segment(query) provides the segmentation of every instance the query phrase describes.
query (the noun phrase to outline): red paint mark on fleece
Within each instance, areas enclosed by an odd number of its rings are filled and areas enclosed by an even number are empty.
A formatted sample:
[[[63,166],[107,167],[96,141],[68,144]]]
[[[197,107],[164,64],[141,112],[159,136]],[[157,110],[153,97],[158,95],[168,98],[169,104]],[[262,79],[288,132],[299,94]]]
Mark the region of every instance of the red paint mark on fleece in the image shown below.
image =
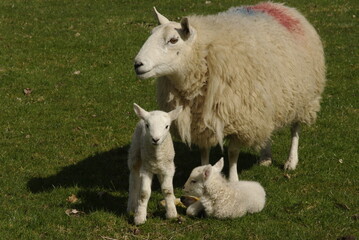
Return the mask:
[[[291,32],[297,32],[299,33],[303,31],[300,27],[300,21],[294,18],[286,13],[286,9],[284,7],[276,5],[269,3],[261,3],[253,6],[249,6],[248,8],[256,11],[260,11],[265,13],[275,18],[279,23],[285,27]]]

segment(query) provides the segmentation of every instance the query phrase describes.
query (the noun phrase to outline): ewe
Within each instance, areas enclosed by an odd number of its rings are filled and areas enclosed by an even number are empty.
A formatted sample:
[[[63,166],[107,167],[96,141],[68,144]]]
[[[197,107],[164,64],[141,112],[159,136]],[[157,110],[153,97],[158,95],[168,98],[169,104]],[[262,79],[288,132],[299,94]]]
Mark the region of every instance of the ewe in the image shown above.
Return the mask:
[[[292,125],[292,144],[288,159],[284,169],[292,170],[296,168],[298,161],[298,143],[300,123],[311,124],[315,122],[320,106],[320,102],[325,83],[325,66],[323,49],[321,41],[315,30],[305,18],[296,10],[279,4],[269,2],[251,6],[236,7],[216,15],[202,16],[189,16],[182,19],[179,23],[170,21],[156,11],[160,25],[154,28],[151,35],[144,44],[135,59],[135,70],[138,76],[145,79],[157,76],[157,97],[160,108],[166,111],[180,105],[183,106],[183,112],[176,122],[175,131],[184,142],[197,144],[200,148],[202,165],[209,164],[209,149],[219,143],[222,147],[224,137],[229,140],[228,152],[229,158],[229,179],[238,181],[237,162],[240,146],[262,148],[261,161],[271,162],[270,138],[274,131],[288,125]]]
[[[208,165],[194,168],[184,187],[184,193],[201,198],[199,200],[191,205],[187,209],[187,215],[194,216],[204,209],[206,215],[218,218],[231,218],[240,217],[247,213],[253,213],[261,211],[264,207],[265,203],[265,192],[262,186],[258,182],[246,181],[229,182],[223,177],[221,173],[223,166],[223,157],[214,166]]]
[[[166,203],[166,218],[175,218],[177,214],[176,208],[174,202],[175,199],[172,182],[175,171],[174,158],[175,154],[172,139],[169,130],[172,121],[176,119],[182,110],[182,107],[178,107],[174,110],[168,113],[160,111],[147,112],[135,103],[134,110],[138,117],[141,118],[137,125],[133,135],[128,157],[128,166],[130,171],[129,184],[129,197],[127,209],[127,213],[134,212],[134,221],[136,225],[143,224],[146,220],[147,210],[147,206],[151,193],[151,186],[153,175],[157,174]]]

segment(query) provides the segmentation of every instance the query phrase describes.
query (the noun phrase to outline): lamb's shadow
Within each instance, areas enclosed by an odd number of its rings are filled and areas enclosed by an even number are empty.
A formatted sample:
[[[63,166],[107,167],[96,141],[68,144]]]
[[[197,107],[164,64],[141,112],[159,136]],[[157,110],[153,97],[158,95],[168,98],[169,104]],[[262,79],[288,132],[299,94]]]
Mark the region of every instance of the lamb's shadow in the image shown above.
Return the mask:
[[[80,189],[75,195],[82,200],[73,207],[86,212],[101,210],[110,212],[119,215],[125,214],[126,208],[128,185],[128,179],[129,171],[127,165],[127,157],[129,146],[127,145],[106,152],[98,153],[83,160],[73,165],[66,166],[54,175],[46,177],[38,177],[30,179],[27,184],[29,190],[33,193],[50,192],[57,188],[67,188],[76,187]],[[182,188],[193,168],[200,165],[200,155],[198,150],[195,146],[191,149],[183,143],[175,142],[176,157],[175,155],[176,172],[173,183],[175,188]],[[246,153],[241,153],[239,158],[238,167],[239,172],[244,169],[248,169],[257,162],[257,156]],[[223,155],[219,147],[211,150],[211,163],[214,163]],[[159,186],[158,181],[154,180],[153,191],[159,191]],[[228,172],[228,162],[223,172]]]

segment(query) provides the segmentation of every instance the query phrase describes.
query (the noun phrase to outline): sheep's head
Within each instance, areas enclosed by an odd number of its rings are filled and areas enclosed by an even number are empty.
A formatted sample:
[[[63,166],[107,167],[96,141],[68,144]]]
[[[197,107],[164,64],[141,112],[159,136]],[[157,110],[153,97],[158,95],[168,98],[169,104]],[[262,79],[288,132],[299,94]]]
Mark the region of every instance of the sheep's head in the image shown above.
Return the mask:
[[[146,132],[146,137],[148,141],[149,141],[154,145],[160,145],[166,138],[168,134],[170,127],[172,121],[176,119],[182,110],[182,106],[177,107],[175,110],[169,112],[157,111],[148,112],[136,104],[134,102],[134,110],[138,117],[144,121]]]
[[[184,186],[184,190],[185,194],[192,195],[197,197],[201,197],[203,195],[205,187],[205,183],[215,174],[219,174],[222,170],[224,165],[224,161],[222,157],[215,165],[207,165],[194,168]]]
[[[156,77],[176,75],[181,72],[181,67],[191,51],[193,42],[195,41],[196,32],[194,28],[190,26],[187,18],[183,18],[180,23],[170,21],[162,15],[154,8],[158,20],[160,25],[154,28],[150,36],[144,44],[135,58],[135,62],[134,65],[137,76],[143,79],[154,77]]]

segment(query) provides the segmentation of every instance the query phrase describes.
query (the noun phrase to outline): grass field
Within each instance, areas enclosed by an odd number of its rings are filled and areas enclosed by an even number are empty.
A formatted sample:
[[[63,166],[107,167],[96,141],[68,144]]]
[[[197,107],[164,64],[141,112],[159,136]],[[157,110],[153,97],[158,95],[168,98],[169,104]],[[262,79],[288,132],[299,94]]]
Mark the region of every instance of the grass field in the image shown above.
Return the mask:
[[[255,3],[254,1],[214,0],[209,2],[184,0],[180,1],[80,0],[1,0],[0,5],[0,232],[1,239],[335,239],[347,236],[359,236],[359,51],[359,3],[355,0],[342,0],[286,1],[288,5],[298,8],[316,28],[321,36],[325,47],[328,80],[318,120],[315,125],[303,128],[299,150],[300,160],[296,171],[285,173],[282,168],[287,156],[290,142],[288,129],[280,130],[273,138],[274,164],[268,168],[255,165],[258,154],[245,148],[240,156],[240,178],[259,181],[267,190],[267,205],[262,212],[233,220],[220,220],[209,218],[188,218],[180,208],[181,219],[171,221],[164,219],[164,209],[157,204],[162,198],[156,182],[149,206],[149,219],[145,225],[136,227],[131,224],[131,218],[126,215],[127,190],[128,186],[127,152],[137,119],[132,109],[132,103],[136,102],[147,109],[156,109],[154,80],[141,81],[135,77],[132,64],[134,57],[156,23],[151,10],[153,5],[172,20],[179,20],[181,16],[195,13],[208,14],[223,11],[231,6]],[[198,150],[176,142],[176,175],[174,181],[177,196],[181,195],[181,189],[191,170],[200,163]],[[211,163],[215,162],[222,154],[217,148],[212,150]],[[80,213],[69,216],[64,212],[69,209],[77,209]],[[68,199],[73,194],[76,198]]]

